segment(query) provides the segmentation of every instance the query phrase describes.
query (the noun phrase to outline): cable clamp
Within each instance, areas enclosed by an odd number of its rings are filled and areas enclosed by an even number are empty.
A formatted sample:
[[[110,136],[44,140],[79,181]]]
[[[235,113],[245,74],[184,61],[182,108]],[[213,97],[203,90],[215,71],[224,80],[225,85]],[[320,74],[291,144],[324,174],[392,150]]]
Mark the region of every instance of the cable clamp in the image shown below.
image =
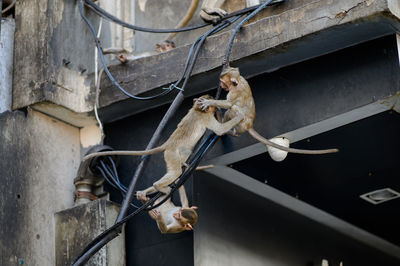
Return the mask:
[[[168,87],[164,87],[163,89],[166,90],[170,90],[170,91],[174,89],[176,89],[183,92],[184,90],[183,89],[179,87],[174,84],[172,84]]]

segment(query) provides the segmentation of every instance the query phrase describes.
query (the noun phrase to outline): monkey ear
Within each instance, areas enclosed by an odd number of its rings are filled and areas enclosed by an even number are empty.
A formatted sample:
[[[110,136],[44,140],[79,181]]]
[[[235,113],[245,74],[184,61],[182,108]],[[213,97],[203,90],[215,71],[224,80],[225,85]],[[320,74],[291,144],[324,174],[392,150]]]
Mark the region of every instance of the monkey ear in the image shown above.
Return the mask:
[[[238,85],[238,81],[234,78],[231,78],[231,81],[234,86],[237,86]]]
[[[189,224],[185,224],[184,229],[188,231],[193,230],[193,229],[192,225],[188,223]]]
[[[156,46],[156,48],[161,48],[161,45],[157,43]]]

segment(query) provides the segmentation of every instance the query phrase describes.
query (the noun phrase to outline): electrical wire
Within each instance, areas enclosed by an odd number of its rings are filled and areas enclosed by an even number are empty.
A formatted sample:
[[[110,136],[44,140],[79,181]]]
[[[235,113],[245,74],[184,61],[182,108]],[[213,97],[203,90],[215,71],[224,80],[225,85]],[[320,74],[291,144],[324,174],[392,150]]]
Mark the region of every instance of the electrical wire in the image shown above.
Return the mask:
[[[187,27],[175,29],[155,29],[143,27],[138,26],[127,23],[109,13],[100,7],[90,0],[85,0],[85,4],[91,8],[99,15],[103,17],[108,20],[112,21],[122,26],[133,30],[152,33],[165,33],[182,32],[189,31],[197,29],[211,25],[209,24],[211,23],[206,23],[194,26]]]
[[[219,137],[215,134],[211,133],[206,140],[208,141],[204,143],[203,147],[199,147],[198,152],[194,159],[189,166],[189,168],[184,172],[176,185],[166,197],[161,201],[155,205],[153,205],[164,193],[159,192],[152,198],[146,203],[132,213],[128,215],[118,222],[103,232],[92,241],[81,253],[78,258],[73,264],[73,266],[77,266],[82,265],[87,262],[91,258],[85,254],[93,254],[102,248],[103,246],[116,237],[121,233],[121,228],[124,223],[138,214],[142,211],[148,209],[152,209],[157,207],[162,204],[171,197],[172,192],[179,188],[191,175],[200,162],[200,160],[204,157],[206,153],[213,145]]]
[[[88,26],[94,37],[97,48],[99,52],[100,59],[102,63],[104,70],[112,83],[114,85],[122,92],[127,96],[134,99],[141,100],[151,100],[165,95],[171,92],[172,90],[173,89],[168,90],[164,90],[164,91],[156,95],[145,97],[136,96],[128,92],[123,88],[122,88],[112,75],[109,70],[105,61],[104,54],[103,54],[99,39],[97,37],[97,33],[93,26],[88,19],[84,14],[83,9],[83,1],[85,0],[79,0],[79,8],[80,14],[82,18],[86,23]]]
[[[133,30],[152,33],[175,33],[180,32],[189,31],[205,27],[210,25],[212,23],[205,23],[193,26],[175,29],[157,29],[142,27],[130,24],[120,19],[109,13],[103,9],[98,5],[96,5],[93,1],[89,0],[85,0],[85,4],[91,8],[96,13],[100,16],[108,20],[118,24],[122,26]],[[224,20],[253,11],[262,5],[262,4],[250,7],[239,10],[226,15],[216,20],[215,26]]]
[[[224,67],[228,66],[229,64],[230,56],[235,38],[238,32],[244,24],[245,23],[252,18],[263,9],[269,5],[270,5],[273,0],[267,0],[266,2],[258,6],[252,13],[248,15],[239,23],[236,26],[233,33],[232,33],[225,56],[224,63]]]
[[[143,210],[156,208],[162,204],[171,197],[172,193],[182,185],[191,175],[206,153],[213,145],[219,137],[212,132],[199,148],[198,148],[194,157],[188,168],[184,172],[173,187],[168,195],[161,201],[155,205],[152,204],[163,195],[160,191],[146,203],[130,214],[124,217],[102,233],[92,241],[88,245],[77,258],[73,265],[76,266],[82,265],[89,260],[92,255],[121,233],[121,228],[124,223],[139,213]],[[185,77],[185,81],[182,87],[184,88],[187,83],[188,77],[190,77],[192,71],[200,49],[207,36],[219,31],[233,23],[233,22],[224,23],[215,27],[196,41],[191,47],[189,56],[186,62],[185,69],[181,79],[173,85],[177,86]],[[234,34],[236,35],[237,31],[243,24],[271,2],[271,0],[265,3],[258,8],[251,14],[241,21],[241,26],[235,28]],[[82,0],[80,0],[80,11],[82,16],[91,29],[94,34],[95,31],[85,16],[84,18],[82,7]],[[191,61],[192,54],[196,45],[198,46],[193,56],[193,60]],[[96,38],[96,43],[100,51],[100,46],[98,41]],[[232,20],[236,21],[241,16],[237,16]],[[137,179],[130,187],[135,187]],[[230,49],[227,53],[229,60]],[[218,99],[219,95],[218,93],[216,99]],[[108,69],[105,68],[106,74]],[[191,62],[190,68],[189,66],[189,62]],[[185,75],[186,72],[189,73]]]
[[[92,255],[114,238],[118,236],[120,232],[120,227],[127,221],[139,213],[143,210],[150,209],[158,207],[156,206],[148,207],[154,203],[157,199],[163,195],[163,194],[159,192],[151,199],[145,204],[138,208],[132,213],[124,217],[89,243],[86,247],[81,253],[76,260],[73,265],[76,266],[82,265],[89,260]],[[230,22],[223,22],[224,26],[219,25],[215,27],[200,38],[194,44],[189,55],[183,76],[187,77],[185,80],[190,76],[199,53],[199,51],[207,36],[217,32],[230,25],[232,23]],[[202,157],[200,153],[206,153],[208,145],[206,145],[204,141],[203,143],[197,151],[198,155],[194,157],[198,159],[193,161],[180,177],[181,182],[177,182],[177,184],[165,198],[164,201],[171,197],[173,192],[181,185],[191,174],[200,162],[200,160]],[[132,180],[130,187],[135,185]],[[235,21],[239,18],[235,18],[230,21]],[[193,53],[195,46],[197,46],[195,51],[193,55]],[[128,196],[124,199],[127,200]],[[207,138],[207,140],[211,138]]]
[[[164,88],[163,92],[152,96],[144,97],[136,96],[130,93],[123,88],[115,79],[110,72],[106,64],[104,56],[96,31],[93,26],[84,14],[83,9],[83,1],[97,13],[103,17],[119,24],[122,26],[140,31],[152,32],[157,33],[174,32],[178,32],[196,29],[197,28],[206,26],[209,24],[203,24],[199,26],[176,29],[170,30],[166,30],[152,29],[140,27],[129,24],[123,21],[108,13],[90,0],[79,0],[79,8],[81,16],[86,23],[89,27],[95,39],[96,45],[99,52],[101,61],[103,65],[104,70],[112,83],[115,86],[123,93],[127,96],[134,99],[139,100],[152,100],[166,95],[170,93],[174,89],[180,89],[178,86],[174,85],[169,86],[168,88]],[[255,9],[258,6],[255,6],[234,12],[220,19],[220,21],[227,20],[232,17],[236,18]],[[269,5],[271,1],[270,0],[267,4],[265,3],[259,6],[264,6]],[[228,23],[231,24],[232,22]],[[215,31],[218,32],[219,30]]]
[[[112,169],[102,160],[99,161],[101,165],[97,165],[96,168],[107,182],[108,184],[118,191],[120,191],[123,197],[124,197],[127,192],[127,188],[122,183],[119,179],[119,178],[115,163],[110,155],[104,158],[104,159],[108,159],[111,164],[112,168]],[[131,202],[130,205],[136,209],[140,208]]]

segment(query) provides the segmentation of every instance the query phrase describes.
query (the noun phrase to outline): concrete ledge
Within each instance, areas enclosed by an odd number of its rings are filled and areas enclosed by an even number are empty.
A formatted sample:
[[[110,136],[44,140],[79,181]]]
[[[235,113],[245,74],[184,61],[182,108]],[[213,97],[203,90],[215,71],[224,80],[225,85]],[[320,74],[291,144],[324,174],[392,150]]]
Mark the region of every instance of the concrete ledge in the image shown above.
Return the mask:
[[[70,265],[76,258],[89,242],[113,224],[118,214],[119,208],[114,203],[101,199],[85,204],[79,205],[69,209],[59,212],[55,214],[56,224],[56,266]],[[125,266],[125,244],[124,233],[119,237],[114,239],[106,246],[99,250],[85,265],[92,266]]]
[[[306,3],[302,6],[287,11],[280,14],[265,18],[248,25],[239,33],[232,52],[233,65],[241,68],[243,75],[247,78],[263,73],[273,71],[280,68],[369,40],[398,32],[400,28],[399,13],[399,5],[396,1],[378,0],[349,0],[343,1],[322,0]],[[124,65],[119,64],[111,67],[111,71],[118,81],[131,93],[136,95],[147,92],[155,93],[157,89],[177,80],[182,72],[190,44],[169,52],[139,59]],[[186,95],[190,96],[216,87],[219,72],[218,68],[222,63],[228,41],[232,30],[208,38],[203,50],[200,55],[193,73],[194,75],[188,85]],[[130,100],[122,102],[128,98],[111,84],[107,77],[103,77],[101,89],[100,102],[105,120],[112,120],[119,116],[137,113],[163,104],[170,101],[172,97],[168,97],[148,102],[143,102]]]

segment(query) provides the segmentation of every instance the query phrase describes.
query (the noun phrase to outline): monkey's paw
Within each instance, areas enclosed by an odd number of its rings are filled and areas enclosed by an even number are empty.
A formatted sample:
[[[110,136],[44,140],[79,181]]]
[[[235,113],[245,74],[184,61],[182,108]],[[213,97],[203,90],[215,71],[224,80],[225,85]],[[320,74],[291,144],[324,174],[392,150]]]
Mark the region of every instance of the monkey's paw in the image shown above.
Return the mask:
[[[209,22],[214,24],[217,23],[218,20],[224,16],[228,14],[227,13],[225,10],[218,8],[203,7],[200,13],[200,16],[204,21]]]
[[[137,191],[136,194],[136,198],[141,201],[147,201],[150,199],[145,195],[147,194],[143,191]]]
[[[152,215],[154,218],[155,219],[160,219],[161,218],[161,214],[158,210],[154,209],[151,210]]]
[[[201,98],[201,97],[197,99],[197,103],[201,109],[201,110],[205,111],[211,104],[212,103],[211,100],[203,98]]]

